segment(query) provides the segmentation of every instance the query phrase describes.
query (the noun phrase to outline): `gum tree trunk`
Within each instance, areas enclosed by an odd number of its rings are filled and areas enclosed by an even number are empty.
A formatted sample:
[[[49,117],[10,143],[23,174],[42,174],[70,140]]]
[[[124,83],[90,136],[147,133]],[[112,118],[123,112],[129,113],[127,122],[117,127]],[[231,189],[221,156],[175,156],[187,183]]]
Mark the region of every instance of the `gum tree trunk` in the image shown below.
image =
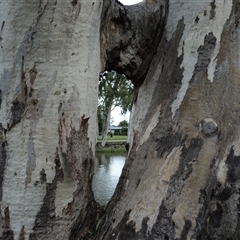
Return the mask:
[[[93,173],[93,154],[95,146],[97,105],[98,77],[101,70],[100,61],[100,27],[101,1],[64,1],[54,0],[14,1],[0,1],[1,23],[0,83],[1,99],[0,122],[1,139],[0,180],[0,202],[1,206],[0,223],[0,239],[89,239],[91,234],[88,229],[91,224],[91,214],[95,222],[98,218],[97,207],[93,199],[91,187],[91,181]]]
[[[103,119],[102,134],[101,133],[102,137],[102,144],[101,142],[102,147],[104,147],[106,143],[108,134],[109,126],[110,124],[111,110],[112,105],[108,106],[105,110],[103,114]]]
[[[5,239],[142,239],[240,239],[239,201],[240,177],[239,105],[240,48],[239,35],[240,7],[239,1],[181,1],[147,0],[143,3],[127,7],[113,1],[18,1],[0,1],[1,21],[1,66],[0,86],[1,92],[0,129],[1,133],[0,170],[0,225],[0,238]],[[130,149],[119,183],[112,199],[104,210],[94,202],[91,187],[96,126],[98,75],[103,69],[116,70],[131,79],[136,87],[131,120]]]
[[[104,54],[107,68],[113,68],[124,73],[133,80],[136,90],[131,121],[131,148],[118,185],[114,195],[106,209],[106,221],[102,231],[101,239],[198,239],[240,239],[240,220],[239,216],[240,196],[239,190],[240,184],[240,117],[239,113],[240,71],[240,49],[239,34],[240,6],[239,1],[169,1],[147,1],[144,5],[125,7],[121,6],[119,10],[109,10],[104,13],[105,19],[101,28],[103,33],[102,46],[108,46]],[[149,37],[144,30],[151,28],[152,24],[156,25],[155,33]],[[153,9],[153,14],[145,18],[149,9]],[[144,12],[144,17],[140,14]]]

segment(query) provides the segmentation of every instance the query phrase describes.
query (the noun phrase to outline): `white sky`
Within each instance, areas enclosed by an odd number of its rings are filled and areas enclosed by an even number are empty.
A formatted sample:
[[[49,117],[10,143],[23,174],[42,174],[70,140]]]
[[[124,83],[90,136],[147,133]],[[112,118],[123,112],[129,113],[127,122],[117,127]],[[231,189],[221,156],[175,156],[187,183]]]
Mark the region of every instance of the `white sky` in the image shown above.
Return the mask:
[[[111,119],[112,117],[114,121],[112,125],[118,126],[119,122],[123,121],[124,120],[128,121],[129,123],[130,112],[127,112],[126,115],[121,115],[121,109],[120,107],[116,107],[111,113]]]
[[[144,1],[142,0],[119,0],[122,4],[127,5],[131,5]]]

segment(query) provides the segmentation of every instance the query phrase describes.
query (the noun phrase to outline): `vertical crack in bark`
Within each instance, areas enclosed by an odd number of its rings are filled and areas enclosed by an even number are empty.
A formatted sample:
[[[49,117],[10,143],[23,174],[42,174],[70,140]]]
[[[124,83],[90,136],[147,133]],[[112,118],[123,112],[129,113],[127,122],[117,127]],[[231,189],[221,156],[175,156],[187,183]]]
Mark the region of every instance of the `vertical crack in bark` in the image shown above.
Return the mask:
[[[1,123],[0,125],[0,203],[2,200],[2,192],[4,176],[4,172],[5,168],[7,155],[6,151],[6,147],[7,143],[5,138],[5,134],[6,130],[3,127]]]
[[[215,17],[216,13],[215,11],[216,7],[215,0],[214,0],[209,4],[211,4],[210,17],[210,19],[213,19]]]
[[[20,88],[20,92],[17,97],[16,97],[12,103],[11,111],[12,113],[8,129],[9,130],[16,124],[20,121],[26,108],[27,89],[26,79],[25,66],[25,58],[26,57],[22,56],[21,67],[21,79]]]
[[[2,123],[0,125],[0,239],[6,239],[13,240],[13,232],[11,229],[10,225],[10,221],[9,208],[2,203],[3,197],[3,188],[4,176],[5,168],[7,160],[7,148],[6,133],[6,129],[3,128]]]
[[[240,181],[240,156],[234,156],[234,151],[232,147],[231,150],[227,158],[226,163],[228,165],[228,169],[227,178],[228,182],[232,183],[236,183],[239,179]]]
[[[2,239],[5,240],[5,239],[8,240],[14,240],[14,233],[11,229],[11,222],[10,218],[9,207],[6,207],[4,210],[4,224],[2,231]],[[0,212],[1,214],[1,209]]]
[[[26,227],[22,226],[19,236],[18,240],[25,240],[25,228]]]
[[[3,39],[2,35],[5,24],[5,22],[3,19],[0,32],[0,44],[2,49],[3,47],[2,43]]]

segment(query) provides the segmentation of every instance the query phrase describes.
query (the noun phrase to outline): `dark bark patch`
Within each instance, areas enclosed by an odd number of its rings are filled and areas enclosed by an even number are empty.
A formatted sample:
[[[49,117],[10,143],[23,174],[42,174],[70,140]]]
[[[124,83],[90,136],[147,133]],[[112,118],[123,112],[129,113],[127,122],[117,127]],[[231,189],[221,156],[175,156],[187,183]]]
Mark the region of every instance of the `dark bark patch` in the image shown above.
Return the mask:
[[[156,148],[158,155],[159,158],[163,157],[164,153],[170,153],[174,147],[179,146],[181,143],[181,134],[178,133],[174,134],[170,133],[169,135],[164,136],[159,139],[156,140]]]
[[[181,234],[181,238],[179,239],[183,240],[186,240],[187,238],[187,236],[192,226],[192,224],[190,220],[185,220],[185,224],[183,228],[183,230]]]
[[[188,163],[196,161],[198,157],[198,155],[201,149],[203,144],[203,140],[199,138],[193,138],[191,141],[189,148],[183,147],[181,157],[179,169],[180,171],[184,171],[185,168]]]
[[[235,22],[234,27],[235,29],[233,30],[237,30],[240,23],[240,3],[238,2],[234,2],[235,8],[234,7],[235,11],[234,13],[235,17]]]
[[[228,156],[227,157],[226,163],[228,164],[228,168],[227,179],[230,183],[235,183],[239,178],[240,180],[240,156],[234,156],[234,152],[233,147],[232,147]]]
[[[71,1],[72,6],[76,6],[78,2],[78,0],[75,0]]]
[[[74,128],[71,130],[71,134],[69,138],[67,138],[67,150],[66,157],[67,165],[73,179],[75,180],[79,180],[84,178],[83,176],[85,172],[90,172],[84,168],[90,168],[88,161],[90,156],[89,150],[88,135],[87,137],[88,131],[88,122],[89,118],[84,118],[84,115],[81,120],[80,127],[78,131]]]
[[[0,108],[1,110],[2,98],[2,90],[0,88]]]
[[[213,237],[214,235],[214,234],[217,228],[218,229],[221,225],[223,215],[223,211],[222,207],[218,202],[216,205],[216,210],[210,214],[209,219],[209,232]]]
[[[26,108],[26,104],[25,103],[20,101],[17,99],[15,99],[12,104],[11,110],[12,114],[9,125],[9,130],[16,124],[20,121],[24,112]]]
[[[72,228],[70,233],[69,240],[77,240],[75,239],[88,240],[97,239],[98,232],[104,223],[104,218],[105,220],[103,209],[94,201],[93,201],[88,204],[84,210],[82,210],[73,224]],[[101,223],[97,226],[98,221],[102,221],[102,223]]]
[[[163,202],[160,207],[159,210],[159,214],[158,214],[156,223],[154,224],[152,229],[151,234],[148,239],[150,240],[161,239],[174,239],[174,223],[172,219],[172,215],[174,211],[174,209],[171,209],[171,210],[166,207],[164,202]]]
[[[149,220],[149,219],[148,217],[144,217],[142,221],[142,224],[141,229],[139,233],[139,238],[137,239],[142,240],[143,240],[147,239],[148,235],[148,230],[147,232],[148,228],[148,224],[147,224]]]
[[[4,177],[4,173],[5,169],[7,155],[6,150],[6,144],[7,144],[4,138],[3,137],[5,134],[5,130],[2,126],[2,124],[0,124],[0,201],[2,201],[2,186]]]
[[[234,234],[232,238],[234,240],[238,240],[240,236],[240,197],[239,195],[237,208],[238,214],[238,219],[236,228]],[[238,193],[240,193],[240,189],[238,189]]]
[[[24,233],[25,235],[25,226],[22,226],[18,240],[25,240]]]
[[[139,178],[136,184],[136,189],[138,187],[141,181],[141,178]]]
[[[131,210],[127,210],[129,211],[126,211],[123,217],[116,227],[112,232],[111,230],[110,236],[107,237],[106,240],[124,239],[131,239],[133,240],[138,239],[138,235],[134,229],[135,225],[133,221],[131,221],[128,223],[129,216],[131,212]]]
[[[228,200],[231,196],[233,192],[233,189],[228,187],[225,188],[220,192],[215,195],[215,197],[217,200],[224,201]]]
[[[180,161],[178,170],[176,172],[172,177],[170,181],[169,186],[168,192],[166,198],[162,203],[160,207],[156,222],[153,226],[149,239],[153,240],[158,239],[174,239],[174,227],[175,225],[172,219],[172,215],[175,210],[175,204],[181,194],[181,191],[184,185],[185,181],[190,175],[192,171],[192,162],[196,161],[196,160],[201,149],[203,144],[203,140],[199,138],[193,138],[188,148],[181,143],[183,145],[182,149],[182,153],[180,157]],[[187,221],[185,232],[186,235],[188,231],[189,224]]]
[[[30,68],[29,74],[30,76],[30,81],[31,87],[30,85],[31,89],[30,87],[29,97],[32,97],[33,91],[33,85],[37,76],[38,70],[37,72],[36,66],[36,62],[31,70]]]
[[[123,29],[121,30],[128,31],[130,28],[131,30],[131,21],[128,16],[124,7],[119,7],[118,16],[115,17],[115,15],[112,19],[112,21],[118,25],[120,25]]]
[[[33,228],[34,232],[31,237],[35,240],[35,236],[39,236],[46,233],[46,229],[49,229],[54,226],[55,220],[56,220],[55,211],[55,199],[57,186],[57,182],[59,181],[63,181],[63,179],[64,175],[62,170],[58,153],[57,154],[55,158],[55,176],[52,182],[53,183],[47,183],[46,186],[46,194],[43,200],[43,203],[41,208],[37,215],[35,220],[35,224]],[[44,173],[45,175],[45,170]]]
[[[196,23],[198,23],[200,19],[199,19],[198,15],[195,20]]]
[[[135,223],[132,221],[129,222],[129,216],[131,212],[131,210],[127,210],[129,211],[126,211],[123,217],[116,227],[115,229],[108,233],[108,235],[103,237],[103,239],[109,240],[122,239],[140,240],[144,240],[148,239],[148,232],[147,234],[148,225],[147,223],[149,219],[148,217],[144,217],[142,221],[141,230],[138,232],[136,232],[135,227]]]
[[[206,202],[207,198],[207,193],[205,189],[202,190],[201,188],[200,190],[199,203],[202,204],[204,204]]]
[[[5,221],[3,228],[2,237],[3,240],[14,240],[14,233],[11,229],[10,222],[10,218],[9,209],[7,206],[4,211]]]
[[[216,40],[217,40],[215,36],[214,36],[212,32],[210,32],[210,33],[206,35],[204,41],[204,45],[199,47],[198,52],[198,58],[197,62],[195,66],[194,74],[196,74],[198,72],[202,71],[205,73],[207,73],[207,69],[210,62],[211,56],[212,53],[214,49],[216,44]]]
[[[43,167],[42,170],[40,173],[40,183],[42,184],[47,181],[47,176],[45,172],[45,170]]]
[[[215,11],[216,7],[215,0],[212,0],[214,1],[210,3],[211,5],[210,15],[210,19],[213,19],[215,17],[216,13]]]

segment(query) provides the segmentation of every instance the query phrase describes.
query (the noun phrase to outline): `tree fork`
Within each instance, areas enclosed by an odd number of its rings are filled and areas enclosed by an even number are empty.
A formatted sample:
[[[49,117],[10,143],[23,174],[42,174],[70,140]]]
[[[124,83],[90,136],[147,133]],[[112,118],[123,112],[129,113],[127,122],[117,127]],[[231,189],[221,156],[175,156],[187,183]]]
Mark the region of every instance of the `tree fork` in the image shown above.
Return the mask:
[[[85,1],[42,1],[44,12],[39,11],[39,2],[20,2],[4,1],[0,3],[2,28],[1,33],[1,74],[0,78],[1,100],[2,152],[0,162],[4,169],[0,173],[2,194],[0,223],[3,227],[0,233],[2,238],[17,239],[163,239],[239,239],[239,154],[239,74],[239,30],[240,8],[237,0],[229,1],[168,2],[148,0],[144,3],[127,7],[113,1],[98,1],[90,3]],[[104,69],[113,69],[131,78],[137,90],[131,118],[131,139],[128,157],[116,190],[104,213],[102,208],[95,203],[91,187],[93,157],[96,123],[98,74]],[[21,94],[22,72],[22,56],[24,56],[24,77],[27,95],[24,111],[18,108],[14,101]],[[32,33],[31,28],[34,19],[38,19]],[[31,47],[25,44],[31,35]],[[28,11],[23,20],[20,13]],[[12,109],[16,114],[13,122]]]

